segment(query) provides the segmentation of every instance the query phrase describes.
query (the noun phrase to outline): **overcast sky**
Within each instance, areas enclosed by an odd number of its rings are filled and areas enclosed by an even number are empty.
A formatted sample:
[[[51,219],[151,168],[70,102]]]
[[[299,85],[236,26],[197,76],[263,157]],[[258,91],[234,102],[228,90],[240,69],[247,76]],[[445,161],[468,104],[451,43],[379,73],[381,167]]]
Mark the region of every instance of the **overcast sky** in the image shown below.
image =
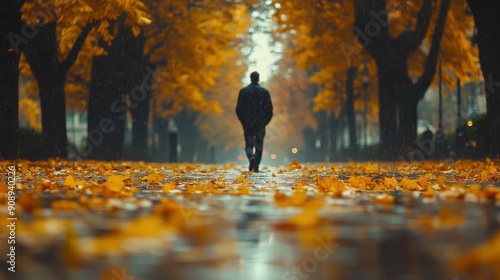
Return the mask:
[[[251,62],[249,66],[247,78],[251,72],[255,71],[259,72],[261,82],[264,83],[269,79],[272,74],[273,63],[279,59],[279,55],[273,54],[272,49],[269,43],[270,39],[268,34],[263,33],[256,33],[252,37],[256,45],[253,52],[250,55],[250,60]],[[248,78],[245,82],[249,82]]]

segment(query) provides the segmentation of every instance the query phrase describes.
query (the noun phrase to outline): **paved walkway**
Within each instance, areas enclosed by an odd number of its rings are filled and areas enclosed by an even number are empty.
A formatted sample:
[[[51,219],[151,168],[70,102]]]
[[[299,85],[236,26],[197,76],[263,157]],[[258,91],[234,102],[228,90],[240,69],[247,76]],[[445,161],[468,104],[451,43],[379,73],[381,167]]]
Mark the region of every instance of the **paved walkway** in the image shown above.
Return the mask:
[[[181,164],[169,165],[122,162],[16,162],[16,273],[7,272],[6,260],[7,240],[2,238],[1,279],[257,279],[261,280],[288,279],[500,279],[500,166],[499,162],[459,162],[327,164],[302,164],[295,162],[287,166],[264,167],[263,172],[254,174],[246,171],[246,166]],[[0,186],[0,218],[5,222],[8,217],[8,178]],[[14,163],[0,162],[0,168],[5,171]],[[10,233],[2,226],[0,233],[4,237]]]

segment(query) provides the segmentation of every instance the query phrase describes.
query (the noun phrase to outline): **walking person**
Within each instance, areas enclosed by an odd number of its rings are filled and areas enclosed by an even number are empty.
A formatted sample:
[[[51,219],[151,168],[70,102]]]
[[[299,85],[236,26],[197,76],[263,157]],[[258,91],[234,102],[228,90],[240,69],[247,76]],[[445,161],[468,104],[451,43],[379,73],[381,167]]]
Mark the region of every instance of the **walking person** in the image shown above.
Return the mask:
[[[259,85],[259,72],[253,72],[250,74],[251,84],[241,89],[239,93],[236,109],[236,113],[243,127],[245,143],[245,151],[249,161],[249,171],[259,172],[259,166],[262,156],[264,136],[265,136],[265,128],[269,123],[273,115],[273,107],[270,96],[269,91]]]

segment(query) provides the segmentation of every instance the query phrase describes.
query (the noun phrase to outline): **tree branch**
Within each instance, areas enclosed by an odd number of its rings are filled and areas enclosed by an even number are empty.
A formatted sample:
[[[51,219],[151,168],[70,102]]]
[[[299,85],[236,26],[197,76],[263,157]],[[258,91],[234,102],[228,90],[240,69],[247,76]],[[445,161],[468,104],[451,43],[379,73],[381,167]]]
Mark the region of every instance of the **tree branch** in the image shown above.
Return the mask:
[[[359,42],[370,55],[374,58],[381,56],[381,52],[387,49],[383,46],[391,45],[387,42],[393,39],[389,36],[388,21],[380,23],[374,15],[387,14],[386,9],[386,0],[354,0],[355,14],[355,21],[353,29]],[[375,22],[380,28],[379,33],[375,36],[369,36],[366,34],[366,30],[371,22]],[[359,36],[359,32],[365,35],[363,36]]]
[[[98,21],[93,21],[84,26],[80,34],[76,40],[72,48],[67,56],[64,60],[60,65],[61,73],[66,74],[71,66],[74,64],[83,45],[92,28],[98,24]]]
[[[426,90],[430,85],[433,79],[436,69],[440,45],[441,41],[444,31],[448,10],[449,10],[450,0],[441,0],[440,9],[436,25],[436,28],[432,37],[432,44],[430,52],[426,62],[425,69],[423,75],[420,77],[415,85],[416,93],[419,101],[424,95]]]
[[[153,45],[152,45],[148,51],[147,58],[148,60],[152,60],[152,57],[156,50],[160,48],[165,46],[165,42],[161,40],[160,40]]]
[[[432,4],[437,0],[425,0],[421,7],[417,15],[417,24],[415,29],[407,31],[403,33],[396,39],[397,43],[406,48],[408,54],[409,54],[418,49],[425,37],[429,27],[430,21],[433,11]]]
[[[71,81],[75,83],[78,83],[85,86],[85,87],[89,87],[89,81],[85,80],[81,75],[77,75],[78,74],[74,75],[69,75],[68,80],[69,81]]]

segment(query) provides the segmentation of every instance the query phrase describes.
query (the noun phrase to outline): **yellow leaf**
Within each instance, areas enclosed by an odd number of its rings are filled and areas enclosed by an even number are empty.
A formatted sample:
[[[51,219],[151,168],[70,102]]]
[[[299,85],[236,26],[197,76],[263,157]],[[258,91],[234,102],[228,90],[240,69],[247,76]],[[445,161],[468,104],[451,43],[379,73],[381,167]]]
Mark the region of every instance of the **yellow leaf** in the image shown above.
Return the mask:
[[[143,25],[151,24],[152,22],[152,20],[146,17],[142,16],[139,19],[139,24],[145,24]]]
[[[75,179],[73,176],[70,175],[66,177],[63,183],[63,185],[64,187],[75,188],[79,185],[84,185],[86,182],[82,180]]]
[[[125,184],[122,177],[117,175],[111,175],[106,181],[104,184],[105,187],[112,191],[117,192],[121,191],[125,185]]]
[[[168,192],[172,190],[175,190],[177,185],[177,183],[175,182],[169,182],[165,184],[164,184],[162,189],[164,193],[165,192]]]
[[[139,26],[135,25],[131,27],[131,29],[134,36],[136,37],[140,34],[141,30]]]
[[[148,175],[143,178],[145,180],[149,183],[152,184],[158,184],[162,182],[165,179],[166,175],[162,173],[154,173],[149,175]]]

